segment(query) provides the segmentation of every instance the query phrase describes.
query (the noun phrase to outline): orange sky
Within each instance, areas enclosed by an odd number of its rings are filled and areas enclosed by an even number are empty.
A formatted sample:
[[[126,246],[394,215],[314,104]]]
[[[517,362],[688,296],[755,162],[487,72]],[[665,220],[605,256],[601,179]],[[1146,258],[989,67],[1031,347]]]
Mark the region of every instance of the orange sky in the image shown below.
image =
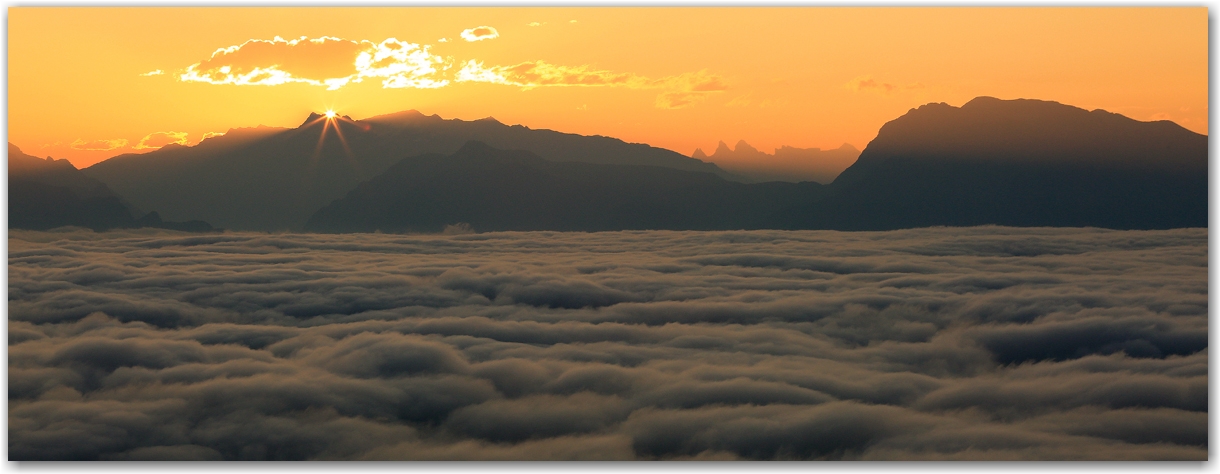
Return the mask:
[[[710,152],[717,142],[744,139],[765,152],[782,145],[833,148],[845,142],[863,149],[881,125],[928,101],[960,105],[979,95],[1053,100],[1089,109],[1100,108],[1142,120],[1170,119],[1198,133],[1207,133],[1207,8],[700,8],[13,8],[8,9],[8,139],[30,154],[71,159],[79,168],[121,153],[148,151],[169,142],[197,143],[208,133],[258,125],[297,126],[309,112],[332,109],[356,119],[408,109],[468,120],[492,116],[506,123],[578,133],[606,135],[689,153],[699,146]]]

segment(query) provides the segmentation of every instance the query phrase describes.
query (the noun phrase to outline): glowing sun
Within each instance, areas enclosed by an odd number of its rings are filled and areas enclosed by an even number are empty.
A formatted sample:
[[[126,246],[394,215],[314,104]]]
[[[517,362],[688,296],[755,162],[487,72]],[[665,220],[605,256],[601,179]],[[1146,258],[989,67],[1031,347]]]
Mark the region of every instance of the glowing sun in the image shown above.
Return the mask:
[[[329,119],[334,119],[336,115],[336,113],[332,110],[327,110],[325,114],[325,116]]]

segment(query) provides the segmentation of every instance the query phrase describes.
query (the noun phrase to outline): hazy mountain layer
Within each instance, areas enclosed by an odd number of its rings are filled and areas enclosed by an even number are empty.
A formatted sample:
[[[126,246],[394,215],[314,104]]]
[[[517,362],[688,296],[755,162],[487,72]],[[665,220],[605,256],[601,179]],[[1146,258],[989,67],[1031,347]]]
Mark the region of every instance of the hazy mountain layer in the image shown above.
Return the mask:
[[[142,155],[120,155],[85,169],[87,174],[101,180],[140,207],[157,208],[168,219],[204,219],[227,228],[265,230],[299,229],[312,213],[408,156],[430,153],[451,154],[468,141],[479,140],[499,148],[528,150],[550,161],[656,166],[729,175],[715,166],[671,151],[600,136],[584,136],[505,125],[492,119],[469,121],[443,119],[410,111],[355,121],[345,117],[330,121],[314,113],[297,129],[238,129],[191,147],[173,146]]]
[[[432,154],[408,158],[319,211],[304,228],[308,231],[339,232],[405,231],[436,232],[450,224],[467,223],[480,231],[503,230],[555,230],[694,229],[786,228],[792,224],[790,217],[811,206],[821,195],[822,186],[816,183],[770,183],[752,186],[728,181],[712,174],[646,166],[627,166],[548,161],[528,151],[500,151],[480,142],[471,142],[451,156]]]
[[[845,143],[837,149],[823,150],[816,148],[798,148],[786,146],[775,149],[774,154],[769,154],[756,149],[741,139],[732,150],[722,140],[712,155],[707,155],[700,149],[696,149],[692,156],[693,158],[714,163],[722,168],[745,178],[749,182],[785,181],[790,182],[812,181],[827,184],[831,183],[838,175],[855,162],[860,153],[855,147]]]

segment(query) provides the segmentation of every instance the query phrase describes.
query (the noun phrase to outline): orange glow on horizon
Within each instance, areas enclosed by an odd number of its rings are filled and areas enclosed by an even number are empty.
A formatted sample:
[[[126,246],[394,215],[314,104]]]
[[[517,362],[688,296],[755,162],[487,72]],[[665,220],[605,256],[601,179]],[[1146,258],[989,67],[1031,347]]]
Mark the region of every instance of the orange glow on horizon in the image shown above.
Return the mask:
[[[1103,109],[1139,120],[1171,120],[1200,134],[1208,131],[1208,29],[1206,7],[1124,8],[807,7],[791,8],[64,8],[15,7],[9,9],[9,140],[33,156],[67,158],[80,168],[123,153],[145,153],[170,143],[192,145],[233,128],[259,126],[296,127],[317,103],[333,105],[324,116],[346,147],[335,108],[356,119],[407,110],[467,120],[493,116],[502,122],[650,144],[688,154],[743,140],[766,153],[781,146],[834,149],[846,142],[862,150],[885,122],[929,101],[959,106],[977,96],[1052,100],[1088,109]]]

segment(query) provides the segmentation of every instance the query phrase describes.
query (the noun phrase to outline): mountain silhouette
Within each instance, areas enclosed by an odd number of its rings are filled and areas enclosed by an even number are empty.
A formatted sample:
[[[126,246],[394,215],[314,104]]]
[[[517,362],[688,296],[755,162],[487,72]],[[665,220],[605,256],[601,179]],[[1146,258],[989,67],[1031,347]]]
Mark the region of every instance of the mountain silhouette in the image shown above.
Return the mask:
[[[357,121],[311,114],[298,128],[235,129],[191,147],[171,146],[143,155],[121,155],[78,172],[68,164],[34,158],[10,160],[15,205],[35,206],[58,198],[62,209],[82,209],[84,199],[119,200],[111,190],[140,207],[160,212],[143,221],[205,219],[236,229],[346,231],[437,231],[450,224],[467,223],[479,230],[721,229],[746,228],[876,230],[942,225],[1085,226],[1137,229],[1207,226],[1207,138],[1168,121],[1142,122],[1101,110],[1090,111],[1050,101],[979,97],[959,107],[927,103],[884,125],[855,162],[829,184],[772,182],[748,184],[725,179],[734,176],[715,166],[665,150],[598,136],[590,137],[505,125],[491,118],[471,121],[447,120],[410,111]],[[38,181],[22,177],[24,166],[61,170],[67,177]],[[733,151],[724,144],[713,154],[766,155],[741,141]],[[117,217],[118,204],[109,204],[90,214]],[[15,219],[36,219],[43,214],[18,210]],[[108,184],[109,190],[89,195],[98,185],[88,177]],[[22,193],[48,196],[30,202]]]
[[[100,231],[116,228],[155,227],[192,231],[211,231],[211,226],[202,222],[163,222],[154,211],[139,220],[133,219],[130,207],[103,183],[85,175],[66,160],[42,159],[26,154],[10,142],[8,149],[9,195],[9,228],[43,230],[65,226],[78,226]]]
[[[1169,122],[1141,122],[1100,110],[1092,112],[1054,102],[1031,100],[1002,100],[982,96],[960,107],[929,103],[886,124],[854,163],[829,185],[813,183],[735,183],[709,173],[650,167],[551,162],[529,152],[501,150],[473,141],[451,156],[436,154],[409,157],[314,214],[305,229],[320,232],[438,231],[451,224],[465,223],[480,231],[504,230],[743,229],[747,228],[877,230],[941,225],[1082,226],[1135,229],[1207,226],[1207,138]]]
[[[787,146],[775,149],[772,155],[756,149],[742,139],[732,149],[721,140],[711,156],[698,149],[692,154],[693,158],[713,163],[730,172],[743,177],[748,182],[785,181],[790,182],[813,181],[825,184],[832,182],[840,173],[853,164],[860,153],[855,147],[845,143],[837,149],[825,150],[818,148],[798,148]]]
[[[527,150],[501,150],[473,140],[451,155],[427,154],[407,158],[315,213],[305,226],[305,230],[321,232],[438,232],[450,225],[467,224],[479,231],[535,230],[584,231],[640,229],[677,229],[710,230],[753,228],[784,228],[785,221],[802,206],[807,207],[820,196],[821,185],[814,183],[772,183],[749,185],[725,180],[716,174],[650,166],[548,161]]]
[[[1102,110],[1090,111],[1050,101],[978,97],[958,108],[941,103],[924,105],[884,125],[857,160],[834,181],[822,212],[826,222],[840,229],[890,229],[937,225],[1089,226],[1135,229],[1207,226],[1207,136],[1194,133],[1168,121],[1142,122]]]
[[[506,125],[491,118],[469,121],[444,119],[413,110],[354,121],[346,117],[331,120],[313,113],[296,128],[235,129],[191,147],[168,147],[145,154],[122,154],[82,170],[88,175],[102,181],[138,206],[157,209],[168,219],[203,219],[227,228],[250,230],[298,230],[315,211],[359,185],[383,172],[405,157],[431,153],[449,155],[474,139],[499,148],[527,150],[549,161],[654,166],[732,176],[718,167],[667,150],[600,136],[585,136]]]

